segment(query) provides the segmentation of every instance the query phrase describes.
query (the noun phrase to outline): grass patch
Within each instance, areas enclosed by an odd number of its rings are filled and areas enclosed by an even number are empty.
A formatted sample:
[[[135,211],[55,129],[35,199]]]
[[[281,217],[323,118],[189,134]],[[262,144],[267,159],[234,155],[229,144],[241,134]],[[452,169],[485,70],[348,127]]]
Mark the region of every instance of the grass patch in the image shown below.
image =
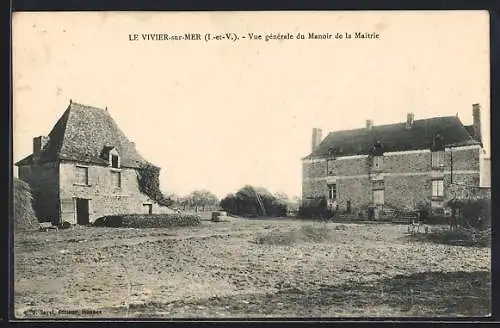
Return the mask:
[[[94,226],[103,227],[113,227],[136,228],[164,228],[177,227],[196,226],[200,224],[201,220],[198,215],[190,214],[173,213],[171,214],[140,214],[118,215],[106,216],[98,219],[94,222]]]
[[[278,245],[291,245],[296,243],[305,242],[310,242],[319,243],[330,239],[331,234],[331,230],[325,226],[304,225],[297,229],[289,231],[285,231],[273,230],[265,234],[259,236],[255,239],[255,243],[259,244]]]

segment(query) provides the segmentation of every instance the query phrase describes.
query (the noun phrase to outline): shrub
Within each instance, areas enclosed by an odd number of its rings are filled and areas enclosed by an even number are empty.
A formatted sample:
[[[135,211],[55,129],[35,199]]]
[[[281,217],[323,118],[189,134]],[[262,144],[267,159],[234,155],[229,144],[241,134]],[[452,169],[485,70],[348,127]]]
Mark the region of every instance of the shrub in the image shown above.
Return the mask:
[[[326,197],[321,197],[314,199],[309,199],[304,201],[299,208],[298,213],[299,218],[311,219],[319,219],[331,217],[333,214],[328,208]]]
[[[431,215],[422,220],[425,224],[434,225],[440,225],[447,224],[449,223],[449,219],[442,215]]]
[[[116,215],[101,217],[94,222],[94,226],[105,227],[115,227],[138,228],[164,228],[177,227],[194,226],[199,225],[201,221],[199,215],[174,213],[172,214],[138,214]]]
[[[459,224],[467,228],[487,229],[491,227],[491,199],[467,199],[465,200],[453,200],[449,201],[447,205],[457,212],[460,217]]]
[[[14,177],[13,184],[13,200],[14,206],[13,217],[14,229],[17,230],[35,229],[38,228],[38,220],[33,209],[32,202],[32,198],[31,191],[29,185],[25,182],[19,179]]]
[[[431,217],[432,213],[431,203],[427,201],[421,201],[423,202],[418,202],[415,207],[415,209],[419,212],[421,220],[425,220]]]

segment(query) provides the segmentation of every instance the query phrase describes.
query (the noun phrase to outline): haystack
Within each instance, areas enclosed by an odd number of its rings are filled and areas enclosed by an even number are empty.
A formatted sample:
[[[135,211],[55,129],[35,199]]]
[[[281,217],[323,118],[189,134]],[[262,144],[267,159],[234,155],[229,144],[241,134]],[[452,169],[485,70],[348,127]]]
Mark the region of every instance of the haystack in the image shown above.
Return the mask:
[[[14,177],[13,186],[13,210],[14,230],[25,230],[36,229],[38,226],[38,221],[32,206],[32,198],[31,191],[29,185],[25,182],[19,179]]]

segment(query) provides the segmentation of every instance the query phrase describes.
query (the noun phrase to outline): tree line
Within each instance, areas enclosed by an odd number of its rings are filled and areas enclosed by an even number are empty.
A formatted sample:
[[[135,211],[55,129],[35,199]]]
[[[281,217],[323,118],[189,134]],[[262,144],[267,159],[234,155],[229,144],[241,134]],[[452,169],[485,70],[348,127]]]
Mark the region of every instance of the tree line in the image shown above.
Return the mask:
[[[290,198],[287,194],[280,192],[272,194],[266,188],[247,185],[232,193],[231,193],[220,199],[213,193],[207,190],[196,190],[185,196],[179,196],[172,194],[169,197],[172,201],[174,207],[184,211],[201,211],[221,209],[232,215],[248,217],[278,217],[287,216],[289,210],[297,207],[301,200],[297,198]]]

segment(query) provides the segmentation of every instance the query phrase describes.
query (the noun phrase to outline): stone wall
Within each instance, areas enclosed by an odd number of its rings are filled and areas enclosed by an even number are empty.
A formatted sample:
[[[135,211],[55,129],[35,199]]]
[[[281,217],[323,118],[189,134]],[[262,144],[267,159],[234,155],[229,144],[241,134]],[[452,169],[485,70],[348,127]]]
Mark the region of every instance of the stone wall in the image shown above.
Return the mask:
[[[339,208],[346,211],[348,202],[350,201],[352,209],[357,209],[362,207],[372,202],[372,184],[367,175],[363,177],[344,179],[337,179],[337,197]]]
[[[391,207],[396,208],[414,207],[416,204],[423,203],[431,199],[432,191],[432,185],[430,177],[421,175],[403,176],[393,176],[389,175],[384,177],[385,183],[385,204]]]
[[[127,168],[122,168],[118,170],[102,166],[88,166],[89,185],[85,186],[75,184],[75,171],[76,163],[60,163],[61,209],[61,220],[76,224],[75,202],[75,198],[89,199],[89,217],[91,222],[102,216],[117,214],[129,214],[148,213],[148,209],[144,204],[152,204],[153,208],[153,213],[167,213],[172,211],[165,207],[161,207],[139,191],[139,187],[136,170]],[[113,186],[111,173],[113,170],[121,172],[121,189]]]
[[[424,151],[426,152],[405,153],[388,155],[384,156],[384,172],[393,173],[404,173],[402,174],[417,172],[429,172],[431,169],[431,151]]]
[[[319,160],[312,162],[304,161],[302,165],[302,176],[303,180],[302,187],[302,197],[303,199],[320,197],[328,194],[327,183],[323,180],[326,176],[327,166],[327,160]]]
[[[19,167],[18,177],[29,184],[31,188],[33,199],[33,207],[37,216],[40,221],[47,221],[58,218],[59,214],[59,181],[57,164],[53,163],[42,163],[44,164],[32,165],[26,165]]]
[[[364,156],[362,157],[356,157],[337,159],[336,162],[337,172],[337,176],[351,176],[366,175],[367,177],[369,170],[369,157]]]
[[[369,157],[363,156],[353,156],[336,160],[336,178],[327,176],[327,160],[303,161],[303,182],[302,195],[304,199],[324,196],[328,198],[328,181],[336,181],[337,187],[337,200],[341,209],[345,209],[349,200],[353,209],[368,205],[372,202],[372,183],[370,179],[370,173]],[[394,154],[385,154],[382,172],[385,189],[385,204],[397,207],[412,207],[420,203],[430,201],[432,194],[432,175],[431,152],[425,150],[413,152],[405,152]],[[445,150],[444,166],[441,173],[444,178],[444,200],[449,198],[448,190],[451,183],[451,177],[453,173],[453,182],[475,186],[479,186],[480,168],[480,148],[455,148]]]

